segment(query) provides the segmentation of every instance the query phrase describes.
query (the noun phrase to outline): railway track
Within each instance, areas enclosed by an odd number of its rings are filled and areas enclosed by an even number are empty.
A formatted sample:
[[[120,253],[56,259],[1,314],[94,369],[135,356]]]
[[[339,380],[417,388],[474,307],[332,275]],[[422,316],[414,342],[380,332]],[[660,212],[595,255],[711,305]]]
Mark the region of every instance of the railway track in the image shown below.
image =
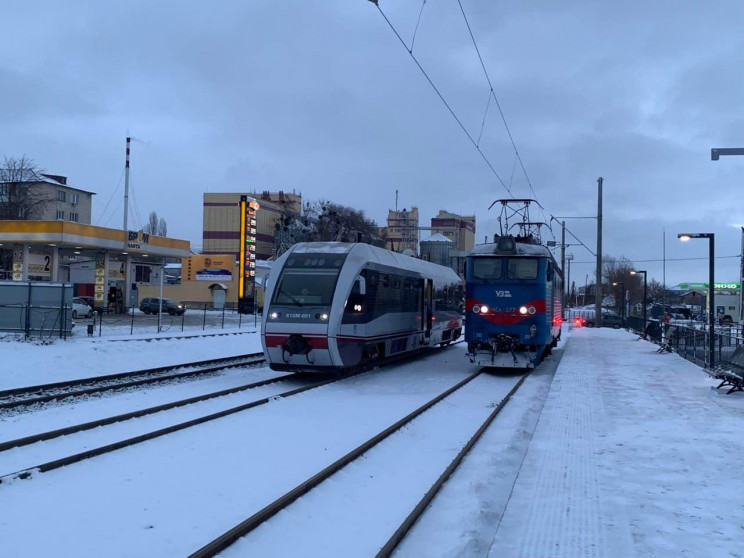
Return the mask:
[[[215,556],[252,531],[316,487],[383,441],[444,400],[480,376],[484,370],[479,370],[443,392],[371,438],[311,477],[190,555],[189,558],[205,558]],[[400,525],[390,537],[381,547],[377,555],[378,558],[390,556],[460,463],[529,375],[529,372],[521,376],[472,435],[466,443]]]
[[[221,418],[265,404],[277,398],[286,398],[319,387],[351,377],[352,376],[339,376],[315,382],[309,385],[274,394],[245,403],[156,430],[70,455],[0,476],[0,484],[11,479],[27,479],[35,472],[46,472],[114,451]],[[174,408],[251,389],[273,383],[284,381],[296,375],[274,378],[189,399],[104,419],[1,443],[0,451],[5,451],[17,447],[27,446],[37,442],[51,439],[65,435],[72,434]]]
[[[36,405],[72,398],[170,381],[176,381],[186,378],[211,374],[229,368],[241,366],[250,366],[265,363],[262,352],[243,355],[154,368],[135,371],[39,385],[0,391],[0,412],[17,410]],[[197,368],[181,372],[173,372],[184,368]]]
[[[140,443],[263,405],[274,399],[291,397],[309,390],[353,377],[367,372],[372,368],[365,368],[350,374],[325,379],[300,387],[277,393],[245,403],[135,436],[120,440],[39,464],[25,467],[12,473],[0,474],[0,484],[12,479],[29,479],[34,472],[46,472]],[[16,448],[30,446],[35,443],[75,434],[142,417],[229,395],[275,383],[297,379],[298,374],[291,374],[239,386],[139,410],[11,440],[0,442],[0,453]],[[387,364],[399,363],[416,357],[417,355],[396,358]]]

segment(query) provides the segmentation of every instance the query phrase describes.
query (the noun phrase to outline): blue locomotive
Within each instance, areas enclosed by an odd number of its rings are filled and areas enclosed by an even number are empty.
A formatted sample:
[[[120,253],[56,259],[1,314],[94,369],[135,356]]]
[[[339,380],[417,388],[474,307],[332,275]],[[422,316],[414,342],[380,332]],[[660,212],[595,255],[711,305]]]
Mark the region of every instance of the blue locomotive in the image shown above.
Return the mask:
[[[488,367],[533,368],[550,352],[560,338],[562,318],[562,273],[550,251],[531,236],[524,237],[505,235],[495,237],[494,242],[477,246],[468,254],[466,266],[466,312],[465,337],[471,362]]]

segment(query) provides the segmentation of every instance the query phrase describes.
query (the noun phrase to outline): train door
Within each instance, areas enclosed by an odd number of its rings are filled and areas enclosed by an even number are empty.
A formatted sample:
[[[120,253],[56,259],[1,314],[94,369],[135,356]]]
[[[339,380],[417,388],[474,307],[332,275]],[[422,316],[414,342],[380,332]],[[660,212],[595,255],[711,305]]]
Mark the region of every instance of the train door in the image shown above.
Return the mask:
[[[425,337],[429,338],[431,332],[433,321],[433,282],[431,279],[427,279],[424,291],[424,313],[425,333]]]

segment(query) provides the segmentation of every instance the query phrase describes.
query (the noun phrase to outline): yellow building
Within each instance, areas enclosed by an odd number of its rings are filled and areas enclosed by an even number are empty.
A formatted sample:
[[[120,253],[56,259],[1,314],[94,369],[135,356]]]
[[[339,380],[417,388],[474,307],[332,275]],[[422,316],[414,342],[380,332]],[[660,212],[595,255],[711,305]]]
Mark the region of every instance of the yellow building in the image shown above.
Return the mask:
[[[188,241],[151,235],[140,231],[127,231],[61,221],[0,221],[0,250],[12,254],[12,268],[10,279],[17,281],[57,281],[74,283],[76,296],[93,296],[97,306],[106,307],[112,300],[118,312],[137,303],[137,292],[140,286],[159,284],[164,265],[165,258],[182,258],[190,255],[190,245]]]
[[[283,216],[290,214],[301,214],[302,200],[300,195],[292,193],[266,191],[261,193],[205,193],[203,197],[203,240],[202,253],[206,255],[231,254],[238,258],[240,243],[240,214],[239,210],[240,196],[245,195],[255,200],[261,205],[257,213],[256,260],[267,260],[275,256],[274,238],[276,229]]]
[[[239,264],[232,254],[205,255],[201,254],[182,259],[181,270],[181,280],[179,284],[163,285],[163,296],[185,304],[189,308],[200,308],[204,306],[219,309],[223,307],[233,308],[237,307],[239,295]],[[263,306],[265,280],[270,270],[270,263],[258,260],[256,270],[256,302],[259,307]],[[152,285],[147,287],[140,287],[139,298],[159,297],[159,286]]]
[[[414,254],[418,254],[419,250],[419,213],[417,207],[412,207],[411,210],[404,209],[400,211],[393,210],[389,210],[387,221],[387,226],[384,230],[384,234],[386,238],[386,248],[394,252],[402,253],[406,250],[411,250]]]
[[[453,249],[459,251],[471,251],[475,244],[476,222],[476,215],[468,216],[463,216],[445,211],[440,209],[438,216],[431,219],[431,230],[432,234],[441,234],[453,242]]]

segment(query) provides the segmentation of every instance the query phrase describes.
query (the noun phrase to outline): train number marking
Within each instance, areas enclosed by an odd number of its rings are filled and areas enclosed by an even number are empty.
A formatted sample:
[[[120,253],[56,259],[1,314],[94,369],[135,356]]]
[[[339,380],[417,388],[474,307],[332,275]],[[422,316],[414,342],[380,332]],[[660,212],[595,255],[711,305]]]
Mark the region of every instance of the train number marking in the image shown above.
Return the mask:
[[[498,297],[507,297],[511,298],[512,296],[509,290],[496,290],[494,294]]]

